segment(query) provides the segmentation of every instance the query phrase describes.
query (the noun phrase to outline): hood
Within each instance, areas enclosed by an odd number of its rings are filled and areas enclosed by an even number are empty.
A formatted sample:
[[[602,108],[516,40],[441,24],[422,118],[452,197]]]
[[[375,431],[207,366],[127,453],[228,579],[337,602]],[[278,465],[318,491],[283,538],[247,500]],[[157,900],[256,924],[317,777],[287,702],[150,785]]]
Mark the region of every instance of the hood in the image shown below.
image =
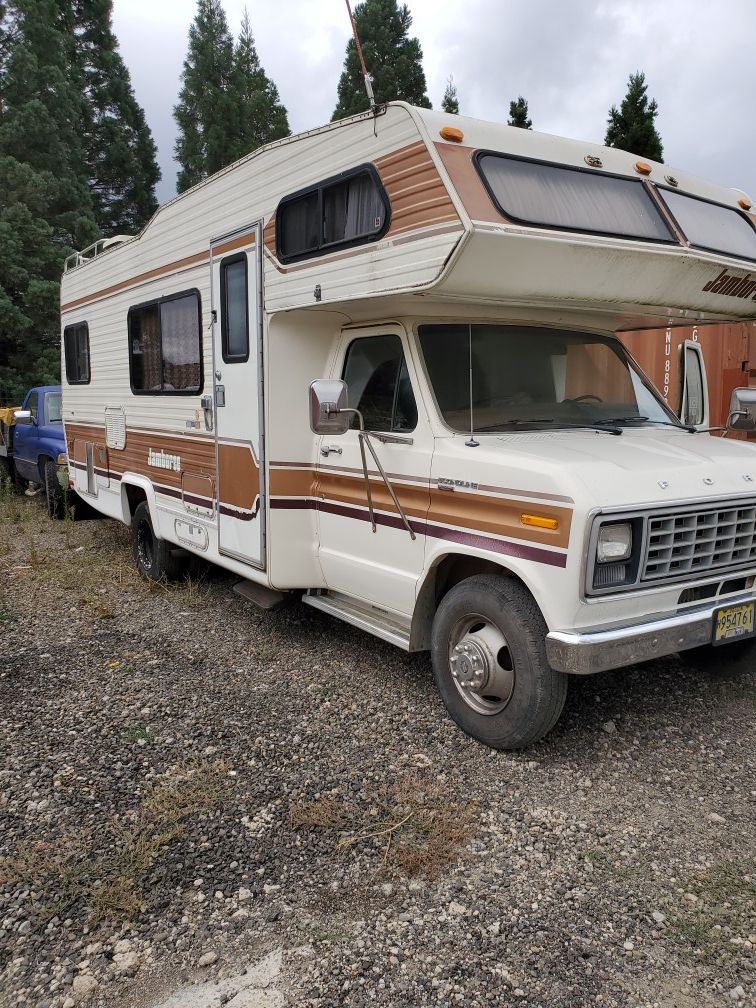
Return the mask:
[[[588,494],[592,506],[608,507],[704,499],[716,500],[724,497],[756,495],[756,445],[740,440],[731,440],[707,434],[660,428],[624,429],[620,436],[594,431],[520,432],[496,437],[496,454],[507,456],[517,468],[539,468],[550,476],[553,485],[572,485],[576,501]]]

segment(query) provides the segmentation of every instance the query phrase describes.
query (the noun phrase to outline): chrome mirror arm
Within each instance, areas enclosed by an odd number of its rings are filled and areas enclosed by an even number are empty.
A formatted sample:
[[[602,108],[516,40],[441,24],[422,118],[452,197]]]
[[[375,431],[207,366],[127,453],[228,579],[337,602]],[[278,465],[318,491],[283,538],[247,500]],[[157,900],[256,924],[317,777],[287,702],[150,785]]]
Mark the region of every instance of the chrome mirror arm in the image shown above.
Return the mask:
[[[355,409],[345,408],[337,411],[341,413],[350,413],[357,417],[359,424],[358,440],[359,440],[368,507],[373,534],[377,530],[365,450],[366,445],[375,463],[379,473],[390,495],[405,528],[413,541],[417,538],[410,524],[380,461],[370,439],[374,437],[384,443],[412,443],[413,439],[396,435],[376,434],[366,431],[364,427],[364,422],[361,412]]]

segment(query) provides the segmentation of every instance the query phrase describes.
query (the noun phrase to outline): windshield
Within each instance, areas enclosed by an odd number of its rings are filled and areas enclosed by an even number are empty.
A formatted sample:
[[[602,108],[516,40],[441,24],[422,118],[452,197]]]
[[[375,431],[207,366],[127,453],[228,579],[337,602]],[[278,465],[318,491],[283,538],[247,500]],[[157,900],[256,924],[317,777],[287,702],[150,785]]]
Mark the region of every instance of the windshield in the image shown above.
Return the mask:
[[[48,393],[46,397],[46,401],[47,423],[58,423],[62,422],[62,393],[56,392],[54,393]]]
[[[471,429],[470,387],[472,383],[472,420],[475,432],[488,432],[516,429],[550,429],[610,425],[617,427],[680,423],[664,406],[646,378],[635,367],[617,339],[544,327],[456,323],[420,325],[418,334],[430,381],[443,419],[454,431],[467,432]]]

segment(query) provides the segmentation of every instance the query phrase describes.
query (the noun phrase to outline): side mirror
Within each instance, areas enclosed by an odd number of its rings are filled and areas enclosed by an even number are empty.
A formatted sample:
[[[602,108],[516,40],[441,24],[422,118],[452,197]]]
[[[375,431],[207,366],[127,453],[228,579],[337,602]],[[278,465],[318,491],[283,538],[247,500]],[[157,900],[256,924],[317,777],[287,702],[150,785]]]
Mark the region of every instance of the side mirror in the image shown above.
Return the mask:
[[[346,383],[340,380],[326,379],[319,379],[311,383],[309,392],[310,414],[310,424],[312,433],[330,435],[342,435],[349,429],[352,413],[348,408],[348,399]]]
[[[14,420],[16,425],[29,425],[33,423],[33,418],[30,410],[16,410],[14,413]]]
[[[732,393],[730,404],[730,410],[727,421],[727,428],[734,431],[756,431],[756,388],[736,388]]]

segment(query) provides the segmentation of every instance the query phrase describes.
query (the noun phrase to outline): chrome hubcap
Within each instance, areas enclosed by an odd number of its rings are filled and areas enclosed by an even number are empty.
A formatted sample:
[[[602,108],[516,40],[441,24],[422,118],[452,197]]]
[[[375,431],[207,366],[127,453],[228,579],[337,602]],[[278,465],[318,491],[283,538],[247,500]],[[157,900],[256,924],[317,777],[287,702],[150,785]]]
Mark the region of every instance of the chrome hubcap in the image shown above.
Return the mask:
[[[467,705],[479,714],[495,715],[505,708],[511,697],[515,682],[515,672],[512,655],[503,632],[487,618],[479,615],[470,615],[456,625],[449,644],[449,662],[453,680],[457,689]]]

